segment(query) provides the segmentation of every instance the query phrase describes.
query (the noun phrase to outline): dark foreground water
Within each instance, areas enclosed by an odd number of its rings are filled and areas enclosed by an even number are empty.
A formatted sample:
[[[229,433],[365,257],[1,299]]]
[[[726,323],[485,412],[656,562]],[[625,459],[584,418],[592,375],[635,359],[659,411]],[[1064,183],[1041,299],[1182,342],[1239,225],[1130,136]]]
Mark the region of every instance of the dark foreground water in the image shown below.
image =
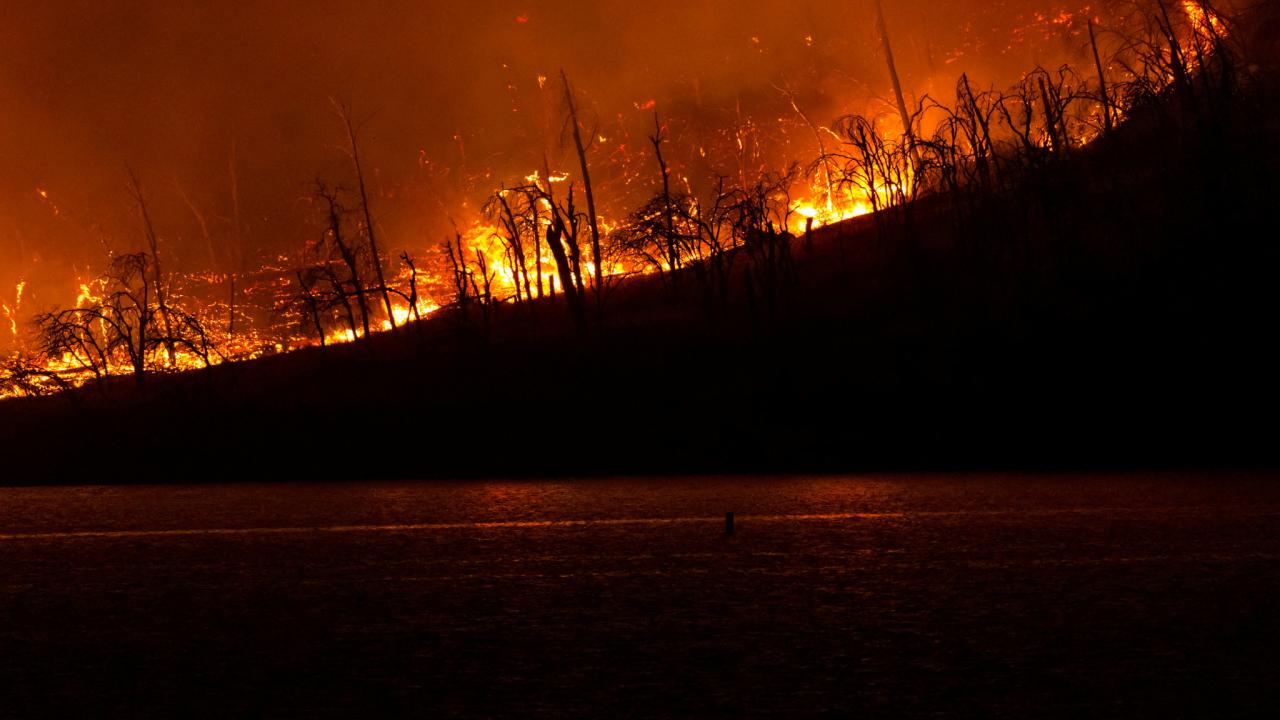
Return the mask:
[[[1280,695],[1280,484],[1264,476],[1191,476],[950,477],[634,480],[531,482],[268,484],[174,487],[0,489],[0,715],[9,716],[669,716],[757,715],[1076,717],[1266,715]],[[737,533],[724,537],[724,511],[737,512]]]

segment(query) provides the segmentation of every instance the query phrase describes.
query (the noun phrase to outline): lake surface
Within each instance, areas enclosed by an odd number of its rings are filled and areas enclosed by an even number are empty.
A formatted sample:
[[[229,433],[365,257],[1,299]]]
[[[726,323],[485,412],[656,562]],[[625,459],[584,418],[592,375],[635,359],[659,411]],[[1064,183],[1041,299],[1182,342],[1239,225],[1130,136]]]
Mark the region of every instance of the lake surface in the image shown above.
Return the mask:
[[[1008,475],[784,478],[717,478],[494,482],[241,484],[150,487],[0,488],[0,716],[617,716],[821,715],[1042,717],[1260,715],[1280,698],[1280,481],[1264,475],[1202,473],[1031,477]],[[724,512],[736,512],[736,533],[724,534]]]

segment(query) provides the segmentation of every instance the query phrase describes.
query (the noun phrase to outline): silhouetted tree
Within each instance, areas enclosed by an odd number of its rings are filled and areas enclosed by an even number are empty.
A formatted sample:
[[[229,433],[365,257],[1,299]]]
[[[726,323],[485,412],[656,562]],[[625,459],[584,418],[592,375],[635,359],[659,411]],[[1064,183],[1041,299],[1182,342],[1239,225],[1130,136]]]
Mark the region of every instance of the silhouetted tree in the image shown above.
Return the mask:
[[[604,288],[604,270],[595,200],[586,153],[590,145],[583,142],[577,107],[573,90],[563,69],[561,73],[574,145],[579,159],[585,196],[587,204],[587,219],[590,232],[591,249],[594,266],[594,283],[593,288],[596,300],[597,312],[601,310]],[[573,233],[575,249],[577,245],[576,229]],[[594,142],[595,131],[593,130],[590,136]],[[548,172],[548,184],[551,179]],[[578,274],[581,279],[580,269]]]
[[[155,353],[162,349],[173,358],[165,367],[175,368],[178,349],[192,354],[208,368],[216,351],[202,325],[194,315],[170,304],[161,311],[156,292],[157,275],[153,271],[150,254],[144,252],[116,256],[102,279],[105,296],[100,299],[91,299],[78,307],[40,314],[35,320],[41,338],[41,354],[49,360],[70,364],[75,371],[87,372],[100,379],[120,368],[128,368],[141,385],[147,373],[157,368]]]
[[[357,180],[361,207],[364,223],[364,229],[368,243],[370,259],[378,285],[377,289],[382,297],[388,321],[393,331],[396,326],[389,290],[385,277],[382,260],[377,241],[375,225],[372,219],[367,189],[360,158],[358,138],[359,130],[354,121],[350,107],[346,104],[335,99],[333,103],[343,123],[349,143],[348,149]]]

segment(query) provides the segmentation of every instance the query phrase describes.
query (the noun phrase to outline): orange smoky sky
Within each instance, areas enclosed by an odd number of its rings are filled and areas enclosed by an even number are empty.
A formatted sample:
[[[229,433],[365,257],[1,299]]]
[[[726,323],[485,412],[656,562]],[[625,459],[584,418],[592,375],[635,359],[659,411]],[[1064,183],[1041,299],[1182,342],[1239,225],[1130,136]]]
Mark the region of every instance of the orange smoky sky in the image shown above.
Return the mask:
[[[106,253],[134,249],[142,239],[124,180],[126,166],[142,177],[171,266],[198,270],[227,264],[208,236],[236,231],[250,249],[246,263],[295,247],[315,233],[306,197],[314,177],[345,183],[348,171],[341,132],[329,98],[345,98],[365,122],[362,136],[380,223],[391,247],[425,247],[438,242],[451,217],[465,221],[486,192],[539,166],[545,151],[558,163],[563,113],[557,77],[566,70],[604,139],[593,151],[602,163],[618,153],[642,151],[654,112],[711,126],[732,109],[763,121],[786,112],[779,88],[793,92],[820,122],[879,101],[888,91],[869,0],[724,1],[720,0],[425,2],[421,0],[223,2],[56,0],[8,3],[0,30],[0,301],[20,278],[28,280],[27,307],[66,303],[75,279],[101,268]],[[961,71],[997,84],[1037,63],[1056,64],[1080,49],[1078,30],[1053,19],[1089,6],[1082,2],[897,2],[885,1],[904,81],[912,95],[948,90]]]

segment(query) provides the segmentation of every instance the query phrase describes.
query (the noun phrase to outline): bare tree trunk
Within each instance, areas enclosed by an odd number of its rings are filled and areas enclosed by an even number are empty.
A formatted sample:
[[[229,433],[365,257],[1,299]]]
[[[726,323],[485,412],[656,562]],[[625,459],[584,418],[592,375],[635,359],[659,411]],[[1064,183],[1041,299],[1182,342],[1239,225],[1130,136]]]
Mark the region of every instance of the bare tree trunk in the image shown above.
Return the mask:
[[[553,219],[552,225],[548,228],[547,235],[548,246],[555,260],[562,290],[564,294],[572,322],[579,333],[585,332],[585,317],[583,311],[583,292],[580,286],[575,286],[571,260],[562,241],[566,236],[566,230],[558,214]],[[551,287],[551,298],[555,298],[555,283]]]
[[[523,287],[524,297],[531,301],[533,298],[519,220],[507,199],[505,189],[496,195],[502,214],[500,221],[508,235],[508,252],[511,256],[508,262],[513,272],[513,281],[516,291],[517,303],[521,298],[521,283]],[[537,230],[535,222],[534,233],[536,238]]]
[[[578,301],[577,292],[569,259],[562,241],[564,234],[560,220],[556,218],[552,226],[548,229],[547,240],[549,248],[556,263],[561,287],[568,302],[573,306]]]
[[[130,168],[129,173],[131,185],[143,219],[146,238],[150,249],[157,300],[160,315],[165,331],[165,345],[170,366],[176,366],[176,354],[170,317],[167,308],[162,272],[158,254],[158,239],[151,221],[143,192],[137,175]],[[140,334],[145,336],[145,321],[140,326]],[[144,290],[147,282],[143,271]],[[143,307],[144,317],[147,309]]]
[[[914,161],[919,164],[915,138],[910,115],[907,109],[904,96],[893,53],[888,29],[883,10],[883,0],[876,0],[875,6],[877,18],[877,26],[886,58],[887,66],[894,92],[897,106],[904,129],[904,136],[908,143]]]
[[[359,156],[357,138],[358,132],[354,125],[350,110],[346,105],[334,102],[338,108],[348,134],[350,154],[357,177],[363,213],[374,267],[388,320],[392,330],[397,329],[388,288],[385,279],[380,252],[377,244],[375,230],[371,215],[366,185]]]
[[[572,305],[574,301],[580,305],[585,293],[580,267],[580,250],[577,239],[578,227],[573,184],[570,183],[565,208],[558,207],[554,195],[554,188],[550,180],[549,161],[544,153],[544,174],[546,178],[545,195],[551,209],[550,224],[547,233],[546,240],[556,262],[561,281],[561,288]],[[555,288],[553,283],[551,295],[555,296]]]
[[[572,133],[580,163],[587,202],[588,219],[592,237],[592,257],[595,267],[594,288],[598,312],[602,301],[603,283],[603,269],[598,223],[593,192],[586,155],[586,149],[583,143],[573,93],[565,72],[561,71],[572,127]]]
[[[1155,20],[1169,47],[1171,68],[1174,74],[1175,86],[1184,96],[1190,104],[1197,120],[1201,119],[1199,103],[1196,99],[1183,47],[1177,36],[1173,23],[1169,16],[1165,0],[1157,0],[1156,4],[1160,11],[1160,17]]]
[[[1051,145],[1051,151],[1056,155],[1065,155],[1067,151],[1066,144],[1064,137],[1065,133],[1061,133],[1057,117],[1057,108],[1050,95],[1044,77],[1040,76],[1038,80],[1038,86],[1046,116],[1045,123]]]
[[[455,229],[456,251],[454,244],[447,239],[444,245],[449,262],[451,267],[456,295],[455,301],[458,306],[463,326],[468,322],[469,288],[465,255],[463,250],[461,233]]]
[[[236,158],[236,144],[232,141],[228,162],[228,169],[232,207],[232,232],[226,253],[229,267],[228,272],[228,279],[230,287],[230,306],[228,328],[228,336],[234,335],[234,318],[236,295],[236,275],[242,268],[243,231],[241,215],[238,174]]]
[[[581,265],[581,251],[580,244],[578,240],[578,228],[574,227],[570,232],[566,233],[565,240],[569,248],[571,263],[576,280],[578,295],[584,298],[586,297],[586,290],[584,278]]]
[[[136,350],[131,350],[131,360],[133,365],[136,381],[139,386],[145,385],[145,365],[147,336],[146,331],[149,319],[150,293],[150,287],[145,277],[145,267],[142,274],[143,281],[142,286],[143,298],[142,305],[138,313],[138,333]]]
[[[533,232],[535,255],[536,268],[537,296],[541,300],[544,296],[543,269],[541,254],[541,243],[540,212],[538,208],[538,204],[539,200],[535,197],[531,201],[533,221]]]
[[[320,318],[318,303],[312,291],[312,287],[305,282],[302,271],[295,271],[295,275],[305,295],[305,301],[310,312],[311,318],[318,335],[320,343],[322,348],[327,345],[327,341],[322,322]]]
[[[825,142],[819,128],[812,120],[807,113],[802,110],[793,93],[784,91],[793,109],[810,129],[814,136],[819,149],[825,189],[827,198],[826,207],[828,213],[834,213],[835,209],[834,196],[835,195],[831,167],[831,161],[825,149]]]
[[[411,311],[415,320],[420,322],[421,318],[420,312],[418,308],[418,285],[417,280],[418,272],[414,261],[407,251],[400,256],[410,270],[410,299]]]
[[[512,273],[513,279],[513,286],[515,293],[514,300],[517,305],[521,304],[524,300],[524,296],[521,290],[520,283],[520,274],[512,247],[509,245],[504,248],[503,260],[504,259],[508,270]]]
[[[492,292],[492,282],[496,274],[489,271],[487,258],[480,249],[475,249],[477,264],[483,283],[483,294],[481,295],[475,284],[474,274],[472,278],[473,289],[480,298],[485,335],[489,335],[491,327],[491,315],[495,310],[496,306]]]
[[[328,203],[329,233],[350,275],[350,280],[360,308],[363,331],[366,338],[370,335],[369,304],[366,295],[366,290],[354,249],[347,245],[343,238],[336,191],[330,191],[319,183],[318,194]],[[336,277],[332,277],[331,282],[334,286],[335,291],[340,293],[345,302],[346,293],[341,282]],[[329,261],[330,256],[325,258],[325,263]],[[356,334],[353,322],[353,335]]]
[[[1089,18],[1088,25],[1091,47],[1097,73],[1103,110],[1104,130],[1106,134],[1110,134],[1113,126],[1112,122],[1111,107],[1106,78],[1098,47],[1093,19]]]
[[[654,147],[661,174],[664,206],[666,236],[665,241],[669,270],[671,274],[672,287],[676,287],[679,258],[675,240],[674,211],[671,200],[670,185],[670,175],[668,167],[662,152],[663,131],[658,114],[655,110],[654,116],[655,126],[655,134],[649,139]]]
[[[234,336],[235,330],[235,316],[236,294],[236,275],[231,272],[228,276],[230,289],[229,300],[228,323],[228,337]]]
[[[574,200],[574,189],[571,183],[567,195],[567,204],[560,223],[562,238],[567,248],[569,261],[575,282],[578,295],[585,300],[586,292],[581,265],[581,251],[579,239],[580,229],[580,224]]]

